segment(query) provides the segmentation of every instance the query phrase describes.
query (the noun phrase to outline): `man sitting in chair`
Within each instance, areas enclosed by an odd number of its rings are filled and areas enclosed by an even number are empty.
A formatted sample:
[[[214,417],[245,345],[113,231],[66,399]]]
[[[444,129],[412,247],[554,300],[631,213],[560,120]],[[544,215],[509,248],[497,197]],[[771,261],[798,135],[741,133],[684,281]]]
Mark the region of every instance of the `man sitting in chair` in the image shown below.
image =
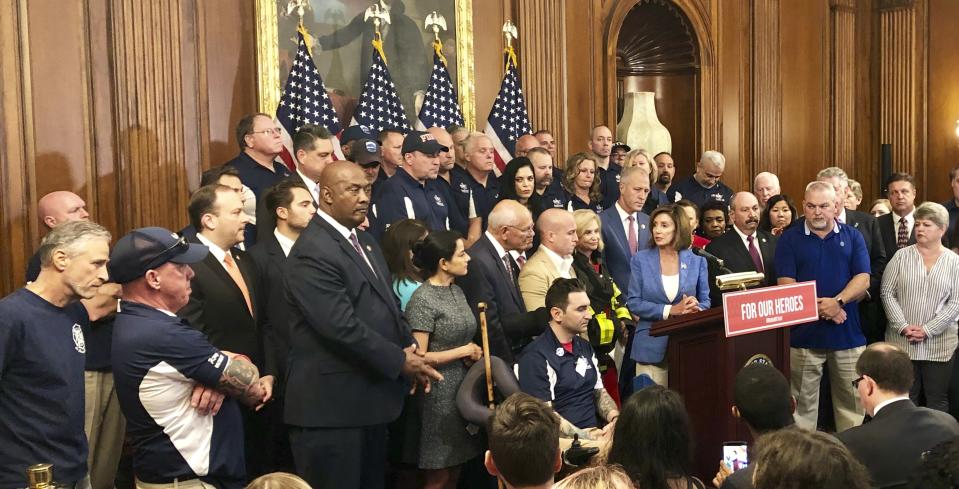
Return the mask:
[[[586,331],[587,325],[592,316],[589,297],[576,279],[555,279],[546,294],[545,301],[550,315],[549,328],[524,349],[518,365],[520,387],[522,391],[549,403],[561,419],[560,436],[572,438],[576,434],[582,439],[591,440],[611,432],[619,412],[615,403],[604,388],[598,371],[596,357],[588,341],[579,336]],[[600,417],[606,424],[603,430],[598,429]]]

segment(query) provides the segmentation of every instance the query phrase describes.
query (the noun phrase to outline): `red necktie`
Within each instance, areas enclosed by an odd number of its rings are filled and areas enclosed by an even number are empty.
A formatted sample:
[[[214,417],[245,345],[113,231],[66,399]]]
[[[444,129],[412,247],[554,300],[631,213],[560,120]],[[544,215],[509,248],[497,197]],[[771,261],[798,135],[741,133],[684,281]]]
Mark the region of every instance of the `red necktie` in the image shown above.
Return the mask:
[[[630,215],[627,217],[628,223],[627,238],[630,251],[630,255],[635,254],[638,250],[638,239],[636,231],[635,223],[635,219],[634,215]]]
[[[902,217],[899,222],[899,226],[897,234],[897,250],[907,246],[909,237],[906,218]]]

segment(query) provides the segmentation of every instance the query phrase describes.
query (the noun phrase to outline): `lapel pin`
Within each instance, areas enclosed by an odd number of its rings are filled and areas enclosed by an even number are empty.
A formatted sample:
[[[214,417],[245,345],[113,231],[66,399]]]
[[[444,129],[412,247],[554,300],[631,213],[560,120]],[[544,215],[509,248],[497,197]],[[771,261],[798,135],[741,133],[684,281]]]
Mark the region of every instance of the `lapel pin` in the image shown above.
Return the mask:
[[[686,269],[687,267],[686,263],[681,263],[681,269]]]
[[[642,229],[646,229],[646,225],[645,224],[641,224],[640,227]]]
[[[371,246],[369,245],[366,246],[367,251],[371,252],[372,250]]]
[[[561,357],[564,356],[565,351],[562,347],[558,347],[555,352],[557,356]]]
[[[762,243],[766,243],[768,241],[764,238],[761,239]]]

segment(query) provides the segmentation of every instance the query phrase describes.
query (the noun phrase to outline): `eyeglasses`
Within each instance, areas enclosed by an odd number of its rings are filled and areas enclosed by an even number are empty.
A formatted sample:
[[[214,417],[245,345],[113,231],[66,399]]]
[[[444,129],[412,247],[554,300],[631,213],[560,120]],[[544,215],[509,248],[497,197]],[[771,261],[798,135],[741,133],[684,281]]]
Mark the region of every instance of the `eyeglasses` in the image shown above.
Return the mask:
[[[269,128],[271,129],[267,129],[259,131],[251,131],[251,134],[260,134],[260,133],[272,135],[277,135],[281,134],[281,129],[277,128]]]
[[[861,381],[864,380],[864,376],[860,375],[857,379],[851,381],[852,386],[856,389],[858,389],[858,386]]]
[[[505,226],[514,229],[519,232],[523,234],[533,234],[535,233],[535,229],[533,225],[531,225],[525,228],[518,227],[518,226],[511,225],[507,225]]]

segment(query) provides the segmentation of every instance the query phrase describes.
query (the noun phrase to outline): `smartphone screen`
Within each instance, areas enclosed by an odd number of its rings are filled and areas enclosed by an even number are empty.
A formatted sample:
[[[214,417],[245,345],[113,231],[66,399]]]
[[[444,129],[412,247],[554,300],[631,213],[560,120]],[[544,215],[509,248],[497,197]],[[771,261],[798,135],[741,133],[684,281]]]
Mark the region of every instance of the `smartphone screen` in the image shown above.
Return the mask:
[[[747,446],[745,442],[737,441],[723,443],[723,459],[727,466],[731,468],[733,471],[737,471],[748,466]]]

